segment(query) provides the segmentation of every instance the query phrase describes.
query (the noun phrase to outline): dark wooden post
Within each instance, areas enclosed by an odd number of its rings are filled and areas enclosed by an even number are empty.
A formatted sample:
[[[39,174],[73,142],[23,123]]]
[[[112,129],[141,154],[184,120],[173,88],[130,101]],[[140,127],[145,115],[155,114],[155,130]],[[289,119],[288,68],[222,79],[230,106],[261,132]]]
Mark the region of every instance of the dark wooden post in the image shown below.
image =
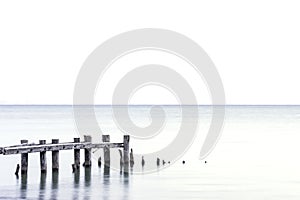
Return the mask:
[[[127,165],[128,165],[129,161],[129,144],[130,136],[128,135],[124,135],[123,141],[124,145],[123,152],[124,164]]]
[[[133,151],[131,147],[130,154],[130,167],[133,168],[134,164],[134,160]]]
[[[109,147],[104,147],[104,166],[108,168],[110,167],[110,151]],[[102,140],[104,143],[108,142],[106,143],[110,142],[110,136],[108,135],[102,135]]]
[[[40,163],[41,171],[42,173],[46,173],[47,169],[46,153],[46,149],[45,151],[41,151],[40,154]],[[46,140],[40,140],[39,143],[41,145],[46,144]]]
[[[58,171],[59,169],[59,151],[57,150],[53,151],[52,152],[52,171]],[[52,144],[57,144],[59,143],[59,139],[52,139]]]
[[[17,177],[17,179],[19,175],[20,165],[18,163],[16,169],[15,174]]]
[[[102,165],[101,159],[101,155],[98,159],[98,167],[101,168],[101,163]]]
[[[79,169],[80,167],[80,149],[74,149],[74,161],[75,169]],[[74,138],[74,143],[78,143],[80,142],[80,138]]]
[[[85,159],[84,166],[86,167],[90,167],[91,165],[91,148],[86,148],[84,149],[85,155]],[[84,142],[90,142],[92,141],[92,137],[89,135],[85,135],[84,138]]]
[[[123,146],[123,151],[124,167],[124,174],[126,177],[129,173],[129,144],[130,136],[128,135],[124,135],[123,140],[124,148]]]
[[[28,153],[22,153],[21,156],[21,174],[27,174],[28,164]],[[21,144],[27,144],[28,142],[28,140],[21,140]]]

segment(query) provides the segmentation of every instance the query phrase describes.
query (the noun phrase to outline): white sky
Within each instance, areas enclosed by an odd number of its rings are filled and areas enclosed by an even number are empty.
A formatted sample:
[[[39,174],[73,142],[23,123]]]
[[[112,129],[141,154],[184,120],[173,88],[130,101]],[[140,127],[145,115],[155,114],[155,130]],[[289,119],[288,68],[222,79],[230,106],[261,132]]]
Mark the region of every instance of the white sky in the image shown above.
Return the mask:
[[[214,62],[221,76],[225,89],[227,104],[300,104],[300,93],[298,89],[300,82],[300,1],[261,1],[213,1],[176,1],[172,0],[132,1],[108,1],[104,2],[88,1],[77,2],[78,1],[0,1],[0,104],[72,104],[72,97],[75,80],[82,64],[88,55],[100,44],[111,37],[120,33],[134,29],[143,28],[162,28],[177,31],[191,38],[204,48]],[[132,99],[132,103],[173,103],[176,99],[166,90],[156,87],[148,87],[138,91]],[[113,90],[114,80],[121,76],[116,64],[111,70],[110,76],[104,84],[106,88],[100,94],[97,91],[96,103],[110,103],[109,93]],[[199,83],[199,87],[196,93],[200,103],[209,103],[209,98],[204,86]],[[158,64],[162,62],[175,63],[172,67],[176,68],[175,58],[168,59],[162,55],[154,55],[150,53],[147,58],[153,58]],[[142,60],[143,55],[128,58],[119,62],[125,65],[132,66]],[[187,70],[184,75],[197,90],[197,77]],[[99,94],[102,100],[97,101]]]

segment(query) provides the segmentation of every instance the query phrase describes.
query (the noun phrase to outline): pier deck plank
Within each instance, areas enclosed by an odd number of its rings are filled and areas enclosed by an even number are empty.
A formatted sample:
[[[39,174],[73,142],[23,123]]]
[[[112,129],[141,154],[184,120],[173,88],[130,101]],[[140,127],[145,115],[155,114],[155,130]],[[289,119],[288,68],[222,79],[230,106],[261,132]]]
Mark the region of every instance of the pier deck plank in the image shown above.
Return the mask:
[[[29,153],[33,153],[45,151],[50,151],[69,150],[76,149],[97,148],[105,148],[103,147],[112,148],[123,148],[125,144],[121,143],[99,143],[81,142],[77,143],[71,142],[65,142],[67,143],[51,144],[53,143],[38,145],[40,144],[27,144],[17,145],[5,147],[0,147],[0,154],[7,155],[16,154]]]

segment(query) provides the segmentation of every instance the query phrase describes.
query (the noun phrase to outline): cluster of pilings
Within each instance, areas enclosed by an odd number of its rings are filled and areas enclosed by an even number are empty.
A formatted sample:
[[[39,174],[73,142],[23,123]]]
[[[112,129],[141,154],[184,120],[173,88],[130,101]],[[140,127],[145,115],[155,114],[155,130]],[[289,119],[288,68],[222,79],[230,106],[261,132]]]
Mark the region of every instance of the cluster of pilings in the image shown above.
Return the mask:
[[[59,143],[59,139],[52,139],[52,143],[48,144],[47,145],[46,140],[39,140],[39,144],[29,144],[27,140],[21,140],[21,145],[18,145],[0,148],[0,154],[6,155],[15,154],[21,154],[21,174],[27,174],[28,168],[28,154],[38,152],[40,153],[40,165],[41,173],[47,173],[47,165],[46,152],[51,150],[52,154],[52,171],[58,172],[59,168],[59,150],[74,150],[74,158],[73,171],[80,170],[80,150],[84,148],[84,160],[83,167],[90,167],[92,164],[91,154],[93,148],[103,148],[104,154],[104,166],[106,170],[110,168],[110,148],[123,148],[123,160],[124,166],[128,165],[129,161],[129,145],[130,135],[124,135],[123,139],[123,143],[110,143],[110,135],[102,135],[102,143],[92,143],[92,137],[89,135],[85,135],[82,143],[79,138],[74,138],[74,142]],[[19,169],[17,166],[17,172]]]

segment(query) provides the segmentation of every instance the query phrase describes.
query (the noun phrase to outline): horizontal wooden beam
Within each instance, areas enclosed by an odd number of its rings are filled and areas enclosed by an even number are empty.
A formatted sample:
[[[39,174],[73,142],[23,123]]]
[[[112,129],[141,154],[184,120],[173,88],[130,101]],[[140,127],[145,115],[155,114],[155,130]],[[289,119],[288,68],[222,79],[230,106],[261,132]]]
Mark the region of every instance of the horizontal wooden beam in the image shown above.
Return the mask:
[[[17,154],[28,153],[32,153],[46,151],[50,151],[69,150],[75,149],[96,148],[105,148],[103,147],[112,148],[123,148],[125,144],[121,143],[95,143],[95,144],[88,142],[81,142],[77,143],[71,142],[66,142],[68,143],[50,144],[41,144],[43,145],[36,144],[14,145],[16,146],[2,147],[0,149],[0,154],[6,155]]]

